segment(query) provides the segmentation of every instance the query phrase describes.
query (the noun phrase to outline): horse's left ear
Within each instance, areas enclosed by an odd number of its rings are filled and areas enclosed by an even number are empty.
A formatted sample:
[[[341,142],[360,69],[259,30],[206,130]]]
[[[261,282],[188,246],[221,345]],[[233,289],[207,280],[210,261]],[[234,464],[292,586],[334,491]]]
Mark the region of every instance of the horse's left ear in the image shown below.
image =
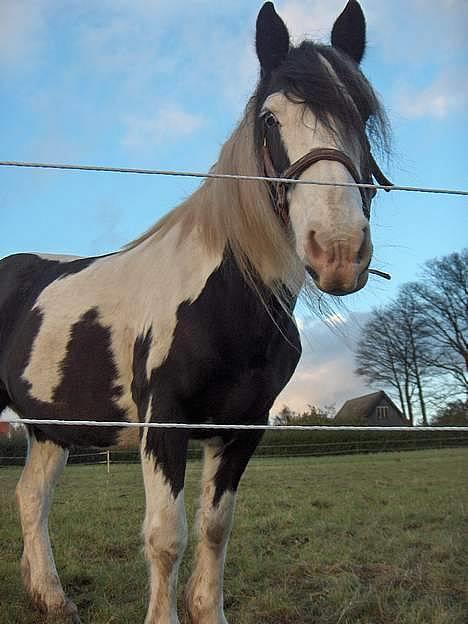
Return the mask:
[[[286,57],[289,50],[289,33],[287,28],[281,18],[276,12],[272,2],[266,2],[262,7],[258,15],[256,25],[256,50],[262,71],[262,75],[269,75],[273,70],[277,68]]]
[[[333,27],[331,35],[331,42],[333,46],[343,51],[358,63],[360,63],[364,54],[366,43],[366,26],[364,14],[359,4],[356,0],[349,0],[345,8],[336,21]]]

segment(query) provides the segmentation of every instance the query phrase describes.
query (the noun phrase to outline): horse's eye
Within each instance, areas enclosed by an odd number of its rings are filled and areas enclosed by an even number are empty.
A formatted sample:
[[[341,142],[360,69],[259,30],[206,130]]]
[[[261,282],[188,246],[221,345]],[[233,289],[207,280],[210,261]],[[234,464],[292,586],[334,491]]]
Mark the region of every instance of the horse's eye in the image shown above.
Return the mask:
[[[274,127],[278,125],[278,122],[274,115],[270,112],[268,112],[263,116],[264,122],[266,127],[270,128]]]

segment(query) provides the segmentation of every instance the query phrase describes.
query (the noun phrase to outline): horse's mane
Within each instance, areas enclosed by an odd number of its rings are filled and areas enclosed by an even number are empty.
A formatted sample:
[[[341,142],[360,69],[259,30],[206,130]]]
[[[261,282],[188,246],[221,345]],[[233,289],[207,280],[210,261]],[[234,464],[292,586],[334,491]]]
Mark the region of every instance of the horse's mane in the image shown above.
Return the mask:
[[[230,179],[218,179],[208,178],[191,196],[160,220],[141,236],[127,245],[124,250],[132,249],[151,238],[160,238],[178,223],[181,229],[181,241],[195,229],[208,252],[221,255],[228,249],[248,283],[255,284],[259,279],[280,298],[285,286],[292,292],[298,292],[304,278],[304,271],[292,243],[272,207],[268,187],[265,182]],[[264,175],[258,160],[254,137],[255,115],[255,106],[253,98],[248,104],[243,118],[222,148],[217,162],[211,171],[216,173],[255,176]]]

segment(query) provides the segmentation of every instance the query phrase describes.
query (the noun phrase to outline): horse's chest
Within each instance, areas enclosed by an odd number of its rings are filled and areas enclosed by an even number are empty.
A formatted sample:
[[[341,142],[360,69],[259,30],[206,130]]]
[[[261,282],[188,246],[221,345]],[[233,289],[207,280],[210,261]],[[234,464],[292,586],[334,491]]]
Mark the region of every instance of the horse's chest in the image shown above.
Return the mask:
[[[239,421],[257,420],[265,416],[276,397],[292,375],[300,355],[300,344],[296,327],[290,318],[285,314],[280,326],[273,322],[265,308],[255,308],[252,313],[239,313],[234,317],[229,315],[229,309],[219,305],[210,309],[196,305],[182,306],[179,310],[179,320],[168,356],[162,365],[153,372],[151,391],[154,397],[161,397],[153,403],[156,412],[152,418],[165,419],[166,400],[178,403],[182,409],[184,418],[193,421],[228,423]]]
[[[278,382],[277,376],[272,373],[272,366],[261,368],[250,368],[240,371],[234,371],[229,375],[218,376],[214,374],[212,378],[204,388],[188,401],[190,418],[195,420],[195,415],[203,421],[209,421],[221,423],[230,423],[238,421],[254,421],[268,413],[274,400],[284,384]]]

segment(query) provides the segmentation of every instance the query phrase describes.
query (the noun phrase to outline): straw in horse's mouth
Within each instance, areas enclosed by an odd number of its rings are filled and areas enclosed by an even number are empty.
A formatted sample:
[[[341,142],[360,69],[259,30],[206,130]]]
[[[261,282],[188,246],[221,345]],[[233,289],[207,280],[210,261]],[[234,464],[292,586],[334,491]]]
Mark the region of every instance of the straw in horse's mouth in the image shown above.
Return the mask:
[[[383,278],[387,280],[391,280],[391,275],[388,273],[375,269],[369,268],[368,271],[370,273],[378,276]]]
[[[387,280],[391,280],[391,274],[375,269],[369,268],[368,266],[359,274],[358,282],[366,272],[366,270],[369,274],[373,274],[377,276]],[[306,271],[314,280],[317,284],[318,274],[310,266],[306,265]],[[327,293],[336,296],[342,296],[341,293]],[[352,294],[351,292],[345,294]],[[358,289],[352,292],[356,292],[359,288]]]
[[[389,273],[381,271],[376,269],[370,268],[366,268],[363,272],[363,274],[366,270],[370,273],[378,276],[384,278],[382,279],[391,280],[391,276]],[[317,274],[310,266],[306,266],[306,270],[310,276],[314,279],[318,279],[318,275]]]

